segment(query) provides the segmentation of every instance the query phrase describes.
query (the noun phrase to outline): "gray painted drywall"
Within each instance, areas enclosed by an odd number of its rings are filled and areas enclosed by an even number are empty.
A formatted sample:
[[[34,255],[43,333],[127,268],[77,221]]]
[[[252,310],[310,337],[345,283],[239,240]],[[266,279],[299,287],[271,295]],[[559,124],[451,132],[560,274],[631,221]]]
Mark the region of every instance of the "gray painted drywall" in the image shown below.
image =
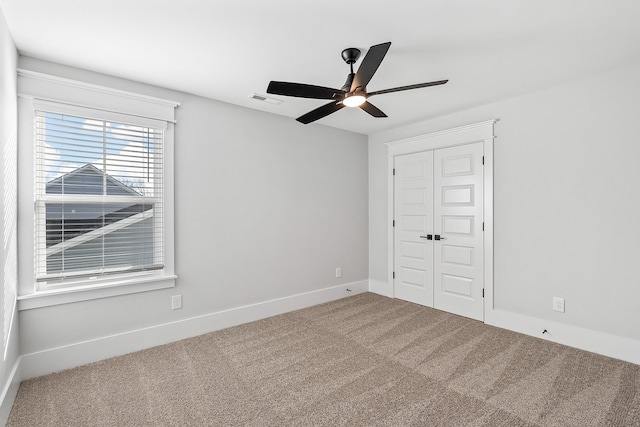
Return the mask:
[[[496,308],[638,340],[640,336],[640,289],[636,267],[640,258],[640,228],[637,223],[640,216],[640,146],[637,126],[640,109],[640,65],[615,70],[536,93],[499,102],[378,134],[369,136],[370,234],[370,279],[387,282],[387,171],[386,142],[495,118],[501,119],[496,125],[494,176],[495,277],[494,284]],[[552,312],[552,296],[564,297],[566,301],[566,313]]]
[[[178,277],[176,288],[21,311],[21,350],[24,354],[278,298],[368,279],[368,213],[367,140],[365,136],[319,125],[301,125],[292,119],[240,107],[188,94],[168,90],[20,56],[19,67],[143,94],[175,100],[182,104],[176,111],[175,142],[175,262]],[[183,309],[171,311],[171,295],[183,295]],[[342,278],[335,279],[335,267],[342,267]]]
[[[6,281],[12,282],[15,287],[17,283],[17,273],[15,251],[15,245],[17,237],[17,214],[14,206],[7,201],[14,200],[17,193],[15,172],[17,147],[16,133],[17,125],[16,71],[18,56],[16,49],[1,10],[0,11],[0,172],[0,218],[2,222],[0,226],[0,262],[2,266],[2,274],[0,274],[0,289],[4,289]],[[17,313],[11,319],[11,327],[6,353],[0,355],[0,387],[6,386],[11,379],[10,375],[19,355]],[[5,411],[7,405],[3,405],[3,410],[0,414],[0,424],[4,424],[8,415]],[[17,389],[10,388],[7,398],[13,400],[14,394]],[[0,311],[0,316],[5,319],[5,306],[1,306]]]

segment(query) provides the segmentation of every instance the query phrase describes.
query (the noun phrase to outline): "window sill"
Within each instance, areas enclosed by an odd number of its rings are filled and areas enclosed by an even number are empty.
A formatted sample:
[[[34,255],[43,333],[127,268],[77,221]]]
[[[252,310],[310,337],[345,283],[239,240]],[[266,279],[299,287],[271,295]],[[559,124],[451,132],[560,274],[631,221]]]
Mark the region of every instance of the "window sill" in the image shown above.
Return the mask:
[[[116,296],[157,290],[175,287],[175,279],[178,277],[174,275],[152,275],[154,276],[142,277],[128,278],[110,282],[106,284],[98,285],[93,284],[85,286],[70,287],[63,289],[56,289],[41,291],[37,291],[30,294],[21,295],[17,297],[19,311],[58,305]]]

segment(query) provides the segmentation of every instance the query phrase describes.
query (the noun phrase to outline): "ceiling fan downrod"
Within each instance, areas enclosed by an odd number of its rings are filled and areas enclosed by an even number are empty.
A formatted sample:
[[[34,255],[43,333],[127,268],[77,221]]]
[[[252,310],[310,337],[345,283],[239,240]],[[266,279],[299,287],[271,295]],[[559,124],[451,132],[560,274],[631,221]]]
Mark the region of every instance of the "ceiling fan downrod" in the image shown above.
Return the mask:
[[[353,64],[357,61],[361,53],[360,49],[354,48],[348,48],[343,50],[341,55],[343,59],[350,67],[350,73],[347,77],[345,84],[342,86],[341,90],[348,93],[350,89],[355,76],[353,68]]]

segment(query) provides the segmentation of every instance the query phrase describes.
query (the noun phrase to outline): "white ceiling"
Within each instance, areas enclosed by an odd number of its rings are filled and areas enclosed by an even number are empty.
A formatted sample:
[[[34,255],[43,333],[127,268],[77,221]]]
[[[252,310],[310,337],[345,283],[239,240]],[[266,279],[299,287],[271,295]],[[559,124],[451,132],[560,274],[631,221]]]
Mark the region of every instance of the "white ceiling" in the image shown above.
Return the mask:
[[[195,94],[235,104],[295,118],[319,106],[327,101],[280,97],[286,102],[275,106],[247,98],[252,93],[265,94],[270,79],[341,88],[349,69],[340,56],[342,49],[353,46],[365,51],[371,45],[391,41],[393,46],[368,86],[368,91],[449,78],[447,85],[377,96],[370,100],[390,117],[378,120],[358,109],[344,109],[315,123],[367,134],[545,88],[624,65],[640,62],[640,1],[632,0],[377,0],[224,0],[0,0],[0,6],[21,54]]]

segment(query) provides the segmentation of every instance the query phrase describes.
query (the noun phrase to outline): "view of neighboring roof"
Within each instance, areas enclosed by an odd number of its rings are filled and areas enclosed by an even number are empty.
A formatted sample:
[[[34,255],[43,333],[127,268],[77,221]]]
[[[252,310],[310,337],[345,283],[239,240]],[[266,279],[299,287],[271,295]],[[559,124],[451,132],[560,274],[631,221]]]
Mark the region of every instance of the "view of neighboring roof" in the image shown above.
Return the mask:
[[[140,203],[137,198],[143,195],[134,189],[96,167],[92,164],[86,164],[47,183],[46,190],[47,194],[103,195],[105,180],[107,195],[123,196],[134,196],[131,202],[112,202],[99,204],[76,202],[56,202],[48,203],[46,209],[48,255],[57,253],[62,250],[69,249],[96,238],[135,224],[153,215],[153,208],[151,204]]]
[[[85,165],[63,175],[47,183],[46,190],[47,194],[73,194],[94,195],[103,195],[103,188],[105,176],[107,183],[107,195],[121,195],[142,196],[139,192],[99,169],[92,164],[85,164]]]

